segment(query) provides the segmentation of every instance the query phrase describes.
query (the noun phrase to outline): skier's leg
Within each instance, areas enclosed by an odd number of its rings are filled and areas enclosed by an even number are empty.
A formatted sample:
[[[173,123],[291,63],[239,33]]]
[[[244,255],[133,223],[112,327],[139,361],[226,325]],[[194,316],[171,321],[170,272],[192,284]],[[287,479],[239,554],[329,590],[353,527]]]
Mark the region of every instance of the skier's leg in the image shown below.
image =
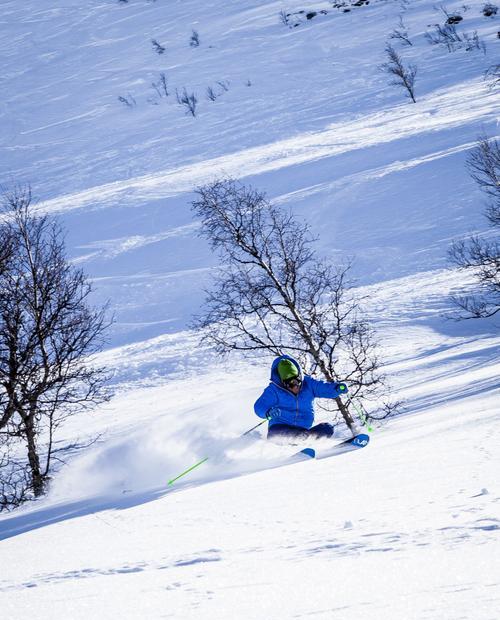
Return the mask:
[[[329,438],[333,436],[334,432],[334,426],[328,423],[321,423],[314,426],[308,430],[308,435],[315,439],[325,438]]]
[[[284,439],[289,441],[296,440],[305,439],[308,435],[309,431],[306,429],[285,424],[275,424],[269,427],[267,437],[269,439],[282,440]]]

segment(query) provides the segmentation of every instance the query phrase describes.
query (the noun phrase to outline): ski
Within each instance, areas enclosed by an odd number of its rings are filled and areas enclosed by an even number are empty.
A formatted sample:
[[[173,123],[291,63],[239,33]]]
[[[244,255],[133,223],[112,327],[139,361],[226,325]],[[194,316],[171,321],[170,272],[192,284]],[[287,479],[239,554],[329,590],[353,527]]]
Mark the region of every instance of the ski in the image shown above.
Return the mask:
[[[362,433],[351,438],[336,444],[328,448],[319,451],[312,448],[306,448],[294,454],[291,458],[294,462],[296,461],[307,460],[312,458],[319,459],[328,457],[359,449],[364,447],[369,444],[370,439],[369,435]]]
[[[370,437],[366,434],[359,434],[354,437],[337,443],[326,449],[318,450],[309,447],[305,448],[286,458],[286,461],[281,460],[272,462],[266,465],[260,470],[255,471],[262,471],[265,469],[273,469],[299,462],[314,459],[321,459],[340,454],[365,447],[369,443]],[[204,458],[168,481],[167,487],[171,487],[175,482],[203,464],[208,460],[208,456]],[[254,473],[253,470],[248,472],[240,472],[240,476],[246,473]]]

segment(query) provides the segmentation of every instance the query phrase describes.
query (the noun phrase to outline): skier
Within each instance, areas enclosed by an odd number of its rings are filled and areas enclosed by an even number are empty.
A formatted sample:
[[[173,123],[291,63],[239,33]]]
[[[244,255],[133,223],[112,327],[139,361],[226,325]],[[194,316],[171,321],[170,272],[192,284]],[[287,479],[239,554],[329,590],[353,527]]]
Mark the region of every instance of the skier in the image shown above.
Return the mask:
[[[330,423],[321,423],[314,426],[314,409],[313,402],[314,398],[335,398],[348,392],[347,386],[343,383],[320,381],[302,373],[299,363],[288,355],[282,355],[274,360],[271,367],[271,376],[270,383],[265,389],[254,405],[256,416],[269,419],[268,438],[291,439],[298,439],[332,437],[334,429]]]

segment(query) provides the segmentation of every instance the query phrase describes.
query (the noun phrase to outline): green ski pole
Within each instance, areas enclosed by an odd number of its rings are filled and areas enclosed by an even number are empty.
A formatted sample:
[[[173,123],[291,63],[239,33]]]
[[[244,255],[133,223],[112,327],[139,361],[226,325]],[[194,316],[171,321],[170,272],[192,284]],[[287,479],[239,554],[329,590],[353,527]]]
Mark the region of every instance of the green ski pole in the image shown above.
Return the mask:
[[[207,461],[210,457],[205,457],[205,458],[196,463],[172,479],[168,481],[168,486],[171,486],[175,482]],[[267,419],[260,422],[242,434],[239,438],[241,438],[245,436],[263,424],[268,421]]]
[[[366,413],[359,407],[356,404],[352,399],[351,402],[358,414],[362,424],[365,426],[368,432],[373,432],[373,427],[368,423],[368,419]]]
[[[208,457],[206,457],[200,461],[189,468],[168,482],[168,485],[171,485],[180,478],[182,477],[196,468],[201,465],[208,460]]]

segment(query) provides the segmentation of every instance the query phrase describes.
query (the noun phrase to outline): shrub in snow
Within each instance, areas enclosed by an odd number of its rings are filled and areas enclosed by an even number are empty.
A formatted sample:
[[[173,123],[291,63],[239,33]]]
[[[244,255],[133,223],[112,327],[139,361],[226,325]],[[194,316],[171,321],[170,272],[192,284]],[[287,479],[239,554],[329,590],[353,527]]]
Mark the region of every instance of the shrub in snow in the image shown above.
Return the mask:
[[[176,88],[176,99],[179,104],[186,108],[186,114],[191,114],[194,118],[196,115],[196,110],[198,101],[195,93],[188,94],[186,88],[183,88],[183,92],[181,94]]]
[[[332,2],[333,8],[342,9],[343,12],[350,12],[352,7],[360,7],[364,5],[369,5],[370,0],[357,0],[349,3],[344,1],[340,2]],[[321,13],[326,13],[326,11],[322,10]]]
[[[462,37],[458,34],[454,25],[445,24],[445,26],[435,25],[435,32],[427,32],[425,36],[430,43],[436,45],[445,45],[450,53],[454,51],[463,41]]]
[[[225,93],[226,92],[229,90],[229,82],[226,80],[220,80],[222,81],[217,81],[217,83]]]
[[[160,77],[158,82],[153,82],[151,86],[156,91],[160,98],[169,96],[167,80],[165,73],[160,73]]]
[[[484,42],[480,40],[478,34],[475,30],[472,34],[464,33],[463,38],[464,42],[464,46],[467,51],[479,50],[486,54],[486,46]]]
[[[286,10],[281,10],[279,13],[279,18],[281,23],[284,25],[288,27],[291,27],[289,22],[290,14],[285,11]]]
[[[119,101],[128,107],[134,107],[137,105],[136,101],[132,95],[130,94],[129,93],[126,97],[120,96],[118,98]]]
[[[314,10],[300,10],[292,13],[288,13],[283,10],[279,12],[280,21],[285,25],[291,28],[294,27],[298,27],[302,23],[304,23],[304,20],[309,21],[319,15],[327,15],[328,11],[324,9],[318,11]]]
[[[208,87],[206,92],[207,94],[207,98],[212,101],[215,101],[218,95],[215,92],[212,87]]]
[[[161,55],[162,54],[166,51],[166,48],[161,45],[157,40],[153,39],[151,41],[154,51]]]
[[[500,86],[500,64],[496,64],[498,65],[493,65],[486,70],[485,78],[489,83],[489,87],[493,89]]]
[[[200,44],[199,35],[197,31],[193,30],[191,35],[190,42],[190,46],[193,47],[198,47]]]
[[[445,23],[449,25],[454,25],[460,23],[463,19],[463,17],[458,13],[449,13],[445,7],[441,5],[438,9],[444,14],[446,18],[446,22]]]
[[[431,44],[446,46],[449,52],[453,52],[457,49],[464,48],[468,51],[476,49],[486,53],[486,46],[480,39],[476,31],[475,30],[472,34],[468,33],[459,34],[454,25],[445,24],[444,26],[436,25],[435,28],[435,32],[427,32],[425,36]]]
[[[485,4],[482,10],[484,16],[487,17],[491,17],[496,15],[498,11],[498,7],[490,3],[486,3],[488,4]]]
[[[404,24],[401,16],[400,15],[398,27],[393,30],[389,37],[391,39],[399,40],[405,45],[413,46],[413,45],[409,38],[407,29]]]
[[[381,65],[380,69],[386,73],[395,77],[389,84],[404,88],[407,92],[407,95],[415,104],[416,102],[414,91],[414,87],[417,71],[417,66],[409,64],[406,68],[402,59],[390,44],[388,44],[385,50],[388,58],[387,62]]]
[[[220,88],[219,92],[216,92],[212,87],[208,87],[207,90],[207,98],[213,101],[220,96],[229,90],[229,82],[225,80],[221,80],[223,81],[217,81],[217,84]]]

